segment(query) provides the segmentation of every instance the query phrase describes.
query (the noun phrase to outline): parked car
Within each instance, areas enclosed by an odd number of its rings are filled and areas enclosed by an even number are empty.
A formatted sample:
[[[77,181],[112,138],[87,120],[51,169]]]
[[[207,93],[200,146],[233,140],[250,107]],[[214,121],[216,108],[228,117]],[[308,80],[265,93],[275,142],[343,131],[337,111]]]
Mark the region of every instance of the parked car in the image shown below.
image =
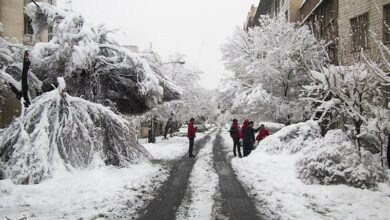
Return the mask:
[[[197,124],[199,125],[196,125],[197,129],[197,132],[204,132],[208,130],[209,129],[205,128],[207,127],[201,124]]]
[[[179,131],[172,134],[172,136],[176,136],[183,137],[187,136],[188,128],[189,127],[185,124],[183,125],[179,128]]]

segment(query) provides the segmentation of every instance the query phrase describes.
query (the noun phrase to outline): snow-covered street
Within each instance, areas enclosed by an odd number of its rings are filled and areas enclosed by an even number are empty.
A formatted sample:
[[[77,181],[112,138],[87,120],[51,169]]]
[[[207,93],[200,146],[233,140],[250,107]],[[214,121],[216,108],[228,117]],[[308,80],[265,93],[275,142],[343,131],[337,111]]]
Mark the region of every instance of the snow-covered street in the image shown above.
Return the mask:
[[[381,184],[378,191],[363,190],[343,185],[324,186],[320,185],[307,185],[297,178],[295,166],[299,154],[269,154],[258,148],[246,158],[232,158],[231,139],[227,131],[222,128],[219,140],[215,140],[218,135],[216,130],[199,135],[198,140],[203,142],[196,151],[200,150],[195,159],[187,158],[188,142],[185,137],[174,137],[167,140],[157,139],[157,144],[144,144],[157,161],[153,164],[144,163],[125,168],[104,167],[88,170],[60,173],[51,179],[37,185],[15,185],[9,180],[0,180],[0,215],[16,218],[25,213],[32,219],[129,219],[133,218],[152,219],[160,219],[156,216],[165,216],[169,219],[213,219],[218,218],[247,219],[248,206],[254,205],[256,218],[275,219],[375,219],[389,220],[390,212],[385,204],[390,204],[390,185]],[[229,168],[214,160],[216,153],[229,162],[251,201],[246,205],[239,190],[240,186],[235,186],[229,179]],[[235,191],[229,197],[227,193],[231,190]],[[240,202],[238,207],[234,201]],[[176,207],[168,210],[168,206]]]

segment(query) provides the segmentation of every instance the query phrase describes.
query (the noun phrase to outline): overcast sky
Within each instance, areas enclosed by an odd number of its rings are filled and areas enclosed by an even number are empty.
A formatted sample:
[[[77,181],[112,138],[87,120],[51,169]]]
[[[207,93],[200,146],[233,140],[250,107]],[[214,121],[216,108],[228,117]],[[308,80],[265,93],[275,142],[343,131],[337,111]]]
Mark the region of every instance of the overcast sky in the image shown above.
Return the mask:
[[[227,38],[231,36],[236,26],[242,27],[252,3],[257,5],[260,0],[72,0],[72,6],[73,10],[82,14],[85,18],[94,23],[105,23],[108,27],[117,28],[119,29],[117,36],[120,43],[128,45],[137,45],[141,50],[147,48],[151,41],[153,49],[159,53],[163,59],[174,53],[179,52],[187,55],[187,62],[192,65],[196,66],[204,72],[201,84],[205,87],[211,89],[216,88],[225,71],[221,60],[220,45],[226,42]],[[58,6],[64,6],[66,0],[58,0]]]

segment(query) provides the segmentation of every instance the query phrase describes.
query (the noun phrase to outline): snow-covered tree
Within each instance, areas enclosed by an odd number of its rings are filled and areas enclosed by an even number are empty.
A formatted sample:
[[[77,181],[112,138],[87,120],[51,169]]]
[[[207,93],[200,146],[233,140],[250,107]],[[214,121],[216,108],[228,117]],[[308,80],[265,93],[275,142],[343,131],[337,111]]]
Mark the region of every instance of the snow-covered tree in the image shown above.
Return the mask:
[[[307,75],[310,69],[323,64],[327,59],[325,43],[317,41],[315,37],[306,26],[296,27],[295,25],[288,22],[283,18],[272,19],[268,17],[261,17],[259,26],[248,32],[237,29],[232,39],[221,48],[226,68],[235,74],[231,79],[234,83],[236,93],[233,103],[237,103],[242,102],[240,108],[246,111],[255,112],[263,117],[270,117],[271,115],[279,121],[287,123],[292,120],[298,121],[303,120],[304,104],[299,101],[298,97],[301,91],[302,86],[309,83],[309,79]],[[267,101],[272,99],[272,103]]]
[[[166,119],[173,113],[176,119],[182,122],[188,121],[192,116],[203,122],[212,118],[211,113],[215,107],[215,102],[211,101],[214,96],[213,91],[207,90],[200,85],[200,76],[204,73],[197,68],[185,63],[185,55],[179,53],[170,56],[168,62],[164,64],[160,64],[164,74],[170,80],[180,87],[182,92],[182,99],[168,103],[166,103],[159,108],[165,108],[167,113]]]
[[[33,47],[29,56],[24,56],[26,47],[11,44],[0,38],[0,58],[0,79],[13,87],[16,94],[20,94],[22,85],[20,77],[25,59],[31,60],[31,66],[28,76],[30,87],[28,98],[32,98],[31,105],[23,110],[21,115],[7,128],[1,132],[0,149],[0,179],[9,178],[14,182],[20,184],[38,183],[51,176],[58,170],[64,169],[69,170],[105,165],[125,166],[150,159],[148,152],[136,142],[136,132],[130,123],[114,112],[134,114],[147,111],[163,101],[180,99],[180,91],[164,74],[158,67],[150,65],[148,61],[116,44],[109,35],[110,31],[102,26],[96,27],[86,22],[81,16],[61,10],[44,3],[38,3],[39,6],[32,4],[27,5],[27,14],[31,17],[36,39],[49,26],[53,28],[53,39],[46,43],[38,43]],[[38,89],[34,96],[32,89]],[[65,80],[67,85],[65,90]]]
[[[152,69],[144,59],[117,44],[110,35],[112,31],[101,25],[96,27],[88,22],[82,17],[74,13],[64,11],[45,3],[38,3],[39,7],[32,3],[27,6],[27,13],[32,20],[35,38],[39,38],[40,34],[45,30],[52,26],[53,38],[47,43],[37,43],[31,52],[31,67],[36,75],[43,83],[42,88],[44,92],[52,90],[52,85],[56,85],[56,77],[64,77],[68,86],[68,92],[74,96],[81,96],[88,100],[109,105],[124,113],[142,113],[162,102],[178,99],[180,95],[171,84]]]
[[[148,161],[151,157],[147,151],[136,141],[135,132],[131,127],[129,122],[106,107],[88,101],[81,98],[73,97],[67,94],[64,78],[59,78],[58,88],[44,94],[33,100],[31,105],[15,122],[2,132],[3,138],[0,143],[0,179],[10,178],[15,184],[36,184],[53,175],[53,171],[64,169],[71,170],[77,168],[84,168],[105,165],[125,166],[142,161]]]

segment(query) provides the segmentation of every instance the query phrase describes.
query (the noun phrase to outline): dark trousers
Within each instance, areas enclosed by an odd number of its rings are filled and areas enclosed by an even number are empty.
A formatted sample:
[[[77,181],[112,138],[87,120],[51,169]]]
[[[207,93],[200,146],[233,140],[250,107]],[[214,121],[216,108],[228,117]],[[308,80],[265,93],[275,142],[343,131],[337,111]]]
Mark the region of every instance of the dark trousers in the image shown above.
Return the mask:
[[[194,141],[194,138],[189,138],[189,156],[193,156]]]
[[[240,157],[242,157],[241,151],[240,146],[241,148],[239,139],[233,139],[233,150],[234,156],[238,156],[237,155],[236,151],[238,151],[239,158]]]
[[[243,144],[243,151],[244,157],[248,156],[251,152],[253,147],[253,143],[252,142],[248,142],[244,141]]]

